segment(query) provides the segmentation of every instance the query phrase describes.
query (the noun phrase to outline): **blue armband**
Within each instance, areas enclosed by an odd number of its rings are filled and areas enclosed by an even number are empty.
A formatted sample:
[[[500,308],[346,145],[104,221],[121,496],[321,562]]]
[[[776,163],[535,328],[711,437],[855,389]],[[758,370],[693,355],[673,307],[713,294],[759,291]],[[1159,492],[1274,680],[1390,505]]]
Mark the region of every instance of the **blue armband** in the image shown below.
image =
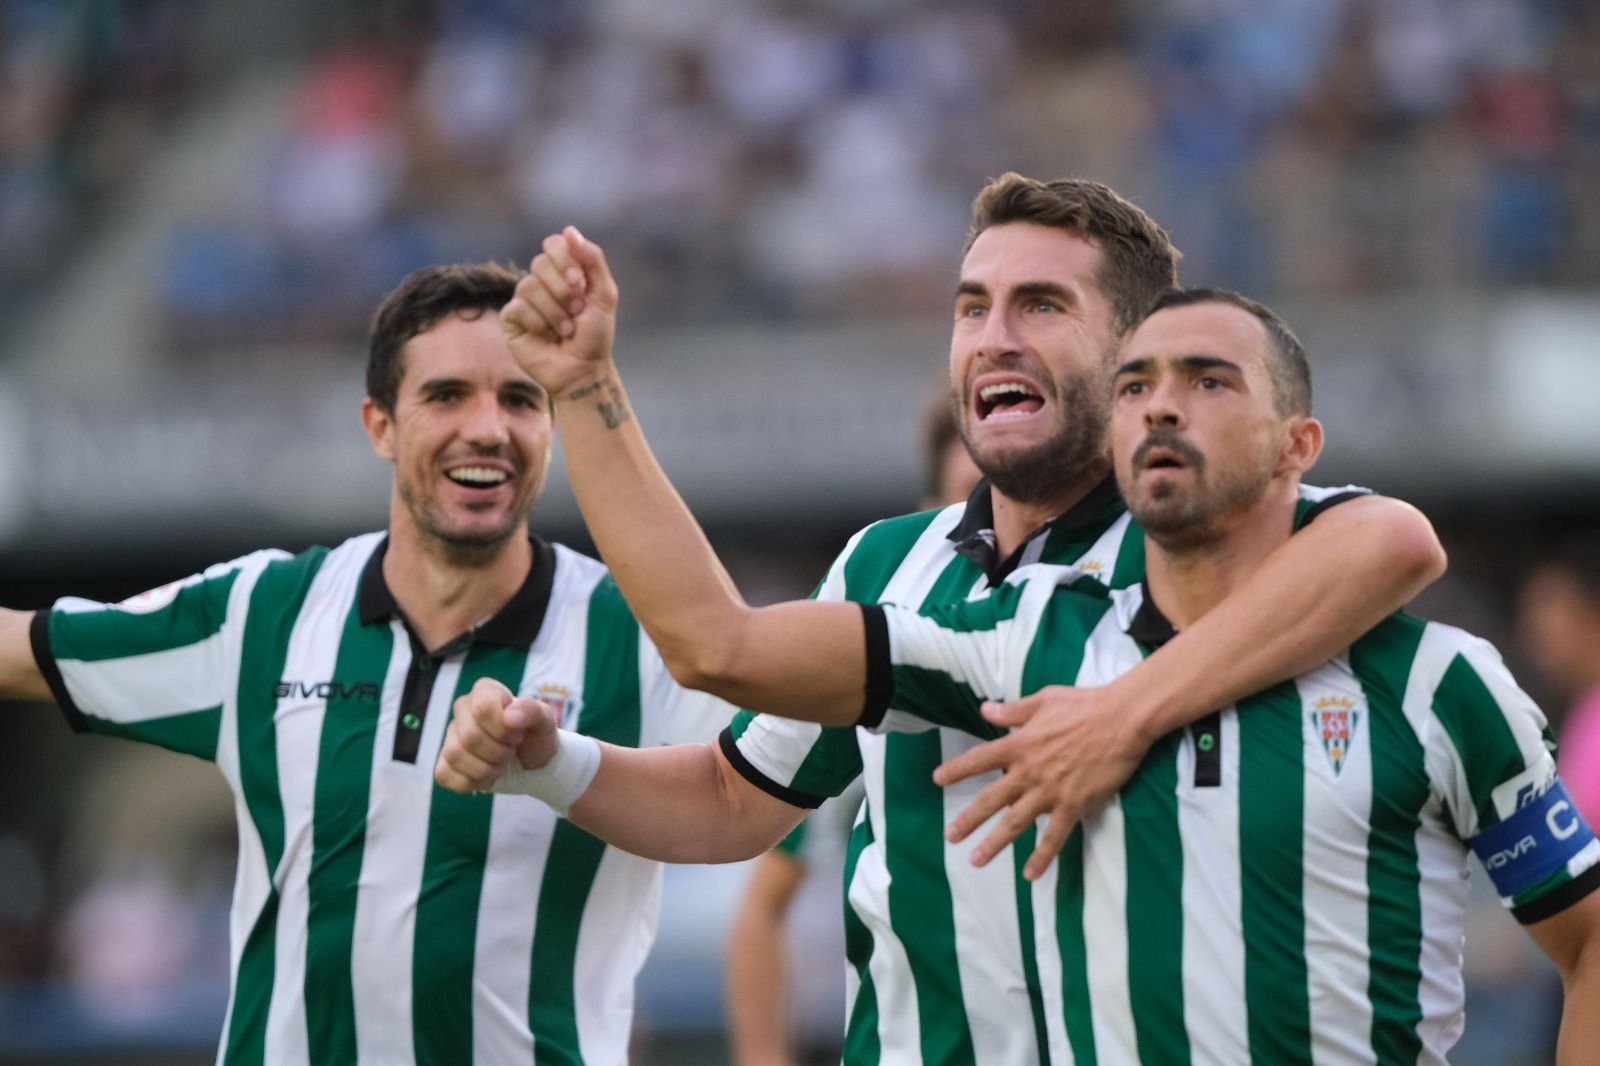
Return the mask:
[[[1595,834],[1579,814],[1562,782],[1556,778],[1545,791],[1530,798],[1510,816],[1476,835],[1468,843],[1481,861],[1500,895],[1508,900],[1537,885],[1562,869],[1595,839]]]

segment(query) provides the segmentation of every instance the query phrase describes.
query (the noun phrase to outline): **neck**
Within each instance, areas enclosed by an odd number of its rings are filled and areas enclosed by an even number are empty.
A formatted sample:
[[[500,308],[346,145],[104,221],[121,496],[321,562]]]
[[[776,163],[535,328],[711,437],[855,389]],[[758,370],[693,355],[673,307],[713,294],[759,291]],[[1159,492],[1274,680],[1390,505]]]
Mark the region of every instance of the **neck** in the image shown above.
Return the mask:
[[[1109,461],[1099,459],[1066,485],[1061,492],[1044,501],[1024,502],[1010,498],[991,487],[991,495],[997,551],[1000,558],[1006,559],[1045,523],[1065,513],[1080,502],[1110,474]]]
[[[1292,535],[1298,485],[1291,481],[1275,482],[1259,504],[1228,519],[1214,538],[1170,546],[1161,545],[1152,534],[1146,534],[1147,578],[1151,600],[1176,629],[1181,630],[1192,624],[1233,592],[1272,551]]]
[[[389,545],[383,563],[383,575],[393,596],[419,640],[429,649],[436,649],[500,611],[527,579],[533,559],[525,525],[518,528],[509,540],[476,558],[466,557],[422,534],[409,520],[391,521]]]

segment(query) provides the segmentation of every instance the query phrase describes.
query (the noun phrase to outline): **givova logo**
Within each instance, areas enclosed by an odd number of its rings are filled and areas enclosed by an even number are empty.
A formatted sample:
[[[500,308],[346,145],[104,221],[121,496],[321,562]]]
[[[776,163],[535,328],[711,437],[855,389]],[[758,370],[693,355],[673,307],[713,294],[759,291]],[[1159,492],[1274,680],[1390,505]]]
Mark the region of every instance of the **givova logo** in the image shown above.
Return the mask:
[[[276,699],[314,699],[327,701],[378,702],[381,693],[380,686],[372,682],[342,682],[333,680],[316,682],[281,680],[273,686],[273,693]]]

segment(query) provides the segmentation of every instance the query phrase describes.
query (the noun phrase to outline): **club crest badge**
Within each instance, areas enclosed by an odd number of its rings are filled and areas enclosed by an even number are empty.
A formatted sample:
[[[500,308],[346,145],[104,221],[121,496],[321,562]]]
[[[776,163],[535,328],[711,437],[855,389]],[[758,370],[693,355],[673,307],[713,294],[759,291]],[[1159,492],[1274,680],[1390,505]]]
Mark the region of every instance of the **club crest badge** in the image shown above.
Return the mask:
[[[1326,696],[1316,699],[1310,714],[1312,728],[1319,738],[1336,776],[1340,773],[1351,749],[1360,719],[1360,712],[1354,700],[1341,696]]]
[[[562,685],[550,683],[541,683],[526,694],[551,706],[557,712],[561,728],[571,729],[577,716],[578,700],[569,689]]]

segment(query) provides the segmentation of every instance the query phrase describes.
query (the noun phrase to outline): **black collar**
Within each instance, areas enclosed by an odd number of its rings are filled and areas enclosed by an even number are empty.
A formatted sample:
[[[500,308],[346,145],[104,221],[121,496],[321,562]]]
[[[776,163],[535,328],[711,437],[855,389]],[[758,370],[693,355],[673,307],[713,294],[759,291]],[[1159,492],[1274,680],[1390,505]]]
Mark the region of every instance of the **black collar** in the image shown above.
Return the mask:
[[[531,535],[532,563],[528,576],[515,594],[494,616],[433,651],[436,657],[448,657],[477,642],[520,648],[530,646],[539,634],[552,590],[556,556],[551,546]],[[360,580],[359,607],[361,623],[371,625],[397,618],[411,628],[384,579],[382,564],[389,542],[386,535],[379,543],[365,566]]]
[[[1068,510],[1045,523],[1031,534],[1005,559],[998,558],[994,524],[992,489],[988,478],[982,478],[969,496],[960,522],[948,535],[957,552],[979,566],[993,586],[1015,569],[1026,546],[1038,537],[1049,533],[1069,531],[1098,521],[1107,505],[1120,498],[1114,477],[1108,476]]]
[[[1151,647],[1160,647],[1176,636],[1176,630],[1154,602],[1147,580],[1141,582],[1141,603],[1126,631],[1138,643]]]

